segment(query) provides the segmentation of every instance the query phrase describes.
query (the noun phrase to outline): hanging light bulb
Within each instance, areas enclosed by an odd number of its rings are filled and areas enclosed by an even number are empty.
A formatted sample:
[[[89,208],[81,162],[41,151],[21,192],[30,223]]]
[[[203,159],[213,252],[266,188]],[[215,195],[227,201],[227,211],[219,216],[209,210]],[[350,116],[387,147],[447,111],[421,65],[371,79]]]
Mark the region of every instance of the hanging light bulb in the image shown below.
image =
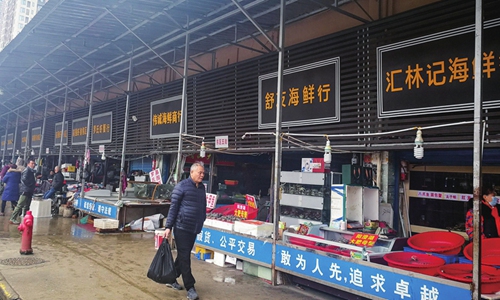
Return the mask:
[[[206,148],[204,143],[203,141],[200,149],[200,157],[204,158],[205,157],[206,151],[205,152]]]
[[[31,155],[34,156],[35,154],[35,152],[33,148],[31,151]]]
[[[417,159],[422,159],[424,156],[423,140],[422,136],[422,132],[420,128],[418,128],[416,135],[415,142],[414,153],[414,157]]]
[[[328,164],[331,163],[332,156],[331,155],[331,149],[330,142],[331,141],[327,140],[324,151],[324,163]]]
[[[106,160],[105,152],[102,152],[101,160]]]

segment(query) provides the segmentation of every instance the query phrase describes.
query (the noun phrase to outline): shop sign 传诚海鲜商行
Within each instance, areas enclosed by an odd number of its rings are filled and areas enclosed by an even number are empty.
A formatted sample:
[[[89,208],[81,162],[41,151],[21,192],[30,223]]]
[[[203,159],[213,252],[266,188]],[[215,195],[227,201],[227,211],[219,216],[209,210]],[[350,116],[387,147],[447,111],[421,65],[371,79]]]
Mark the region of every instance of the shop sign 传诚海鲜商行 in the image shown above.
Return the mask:
[[[181,95],[155,101],[150,103],[150,138],[152,139],[178,136],[180,131],[181,119]]]

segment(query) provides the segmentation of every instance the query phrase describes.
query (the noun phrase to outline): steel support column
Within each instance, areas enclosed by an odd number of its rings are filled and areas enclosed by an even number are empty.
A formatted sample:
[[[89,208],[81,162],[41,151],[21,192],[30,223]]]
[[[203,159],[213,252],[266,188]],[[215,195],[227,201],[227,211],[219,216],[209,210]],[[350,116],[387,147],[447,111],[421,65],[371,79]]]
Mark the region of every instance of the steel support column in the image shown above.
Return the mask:
[[[276,100],[276,121],[275,144],[274,177],[273,196],[274,194],[273,220],[274,224],[272,250],[273,248],[271,269],[272,273],[272,284],[277,285],[276,256],[278,256],[276,252],[276,242],[278,238],[280,213],[280,179],[281,171],[282,151],[281,128],[282,115],[281,98],[283,87],[284,50],[285,26],[285,0],[281,0],[280,17],[279,42],[278,51],[279,49],[278,64],[277,89]]]
[[[28,142],[30,134],[31,115],[32,111],[32,106],[30,103],[29,108],[28,121],[26,137],[24,152],[23,158],[25,162],[27,158],[27,153],[29,150],[28,146]],[[30,142],[30,146],[31,148],[31,144]],[[21,142],[22,144],[22,141]]]
[[[125,113],[124,128],[122,148],[121,164],[120,171],[119,189],[118,196],[118,200],[121,200],[122,198],[123,181],[122,176],[126,176],[125,169],[125,161],[126,145],[128,126],[129,114],[130,98],[132,81],[133,65],[133,59],[131,54],[129,65],[129,71],[127,88],[126,95],[126,102]]]
[[[182,134],[185,133],[184,130],[187,126],[187,88],[189,53],[189,42],[190,34],[186,32],[185,48],[184,67],[183,86],[182,90],[181,111],[181,119],[179,132],[179,136],[177,158],[175,180],[176,183],[180,181],[181,175],[181,170],[180,172],[182,157],[182,146],[183,148]],[[186,23],[189,24],[189,19]]]
[[[61,128],[61,133],[59,149],[58,166],[61,166],[62,162],[62,153],[64,134],[65,124],[67,104],[68,92],[68,88],[67,86],[65,93],[64,105],[63,110],[63,116]]]
[[[473,262],[472,283],[471,287],[472,293],[472,299],[477,300],[481,299],[481,272],[480,268],[481,264],[481,214],[482,176],[481,172],[482,166],[482,125],[481,127],[482,118],[482,62],[482,46],[482,39],[483,23],[482,16],[482,0],[476,0],[475,11],[475,55],[474,76],[474,111],[473,166],[473,247]]]
[[[14,160],[15,156],[17,139],[17,134],[19,122],[19,113],[17,113],[16,121],[16,125],[14,135],[13,145],[12,152],[12,159],[13,163],[17,162]]]
[[[44,117],[42,125],[41,132],[40,147],[38,157],[38,161],[40,161],[42,152],[45,133],[46,121],[47,115],[48,103],[51,102],[47,99],[46,98],[44,113]],[[42,172],[43,168],[38,171]],[[39,166],[40,168],[43,166]]]
[[[4,148],[2,154],[2,163],[4,166],[5,162],[5,156],[7,149],[7,144],[8,130],[9,120],[10,114],[7,115],[7,120],[5,130],[6,128],[5,132],[4,143]]]
[[[95,77],[93,74],[92,78],[92,82],[90,95],[89,102],[89,107],[87,124],[86,133],[86,137],[84,155],[84,161],[82,165],[81,177],[81,189],[80,198],[84,198],[85,177],[84,174],[86,168],[90,163],[90,154],[91,153],[87,154],[89,151],[89,144],[91,128],[91,121],[93,104],[94,88],[95,81]]]

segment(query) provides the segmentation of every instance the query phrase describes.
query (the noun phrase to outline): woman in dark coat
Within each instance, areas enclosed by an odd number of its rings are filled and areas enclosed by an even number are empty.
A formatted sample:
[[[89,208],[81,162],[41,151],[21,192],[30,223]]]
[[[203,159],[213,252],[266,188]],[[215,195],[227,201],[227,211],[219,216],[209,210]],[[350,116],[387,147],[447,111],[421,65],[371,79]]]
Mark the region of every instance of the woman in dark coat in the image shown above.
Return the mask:
[[[6,204],[7,202],[11,202],[12,211],[16,207],[19,196],[19,186],[21,178],[21,171],[17,169],[17,165],[13,164],[7,172],[3,178],[3,184],[5,184],[4,193],[3,191],[2,198],[1,211],[0,215],[3,216],[5,212]]]

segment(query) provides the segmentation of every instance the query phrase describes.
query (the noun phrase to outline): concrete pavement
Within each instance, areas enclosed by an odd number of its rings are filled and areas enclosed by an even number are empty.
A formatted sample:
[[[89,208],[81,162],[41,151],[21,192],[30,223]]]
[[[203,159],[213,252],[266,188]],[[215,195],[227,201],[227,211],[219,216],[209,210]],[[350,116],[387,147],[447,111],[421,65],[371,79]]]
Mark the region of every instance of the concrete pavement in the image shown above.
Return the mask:
[[[186,299],[186,291],[176,291],[154,282],[146,277],[147,270],[156,251],[154,247],[154,233],[143,233],[94,234],[92,224],[80,225],[76,219],[62,218],[36,218],[34,228],[33,255],[19,255],[20,235],[16,226],[8,224],[8,217],[0,217],[0,298],[29,300],[50,299]],[[309,290],[300,289],[294,286],[282,286],[274,287],[264,280],[244,273],[234,268],[222,268],[206,262],[197,260],[193,257],[193,273],[197,281],[196,288],[201,300],[215,299],[271,299],[275,300],[288,299],[335,299],[327,295]]]

